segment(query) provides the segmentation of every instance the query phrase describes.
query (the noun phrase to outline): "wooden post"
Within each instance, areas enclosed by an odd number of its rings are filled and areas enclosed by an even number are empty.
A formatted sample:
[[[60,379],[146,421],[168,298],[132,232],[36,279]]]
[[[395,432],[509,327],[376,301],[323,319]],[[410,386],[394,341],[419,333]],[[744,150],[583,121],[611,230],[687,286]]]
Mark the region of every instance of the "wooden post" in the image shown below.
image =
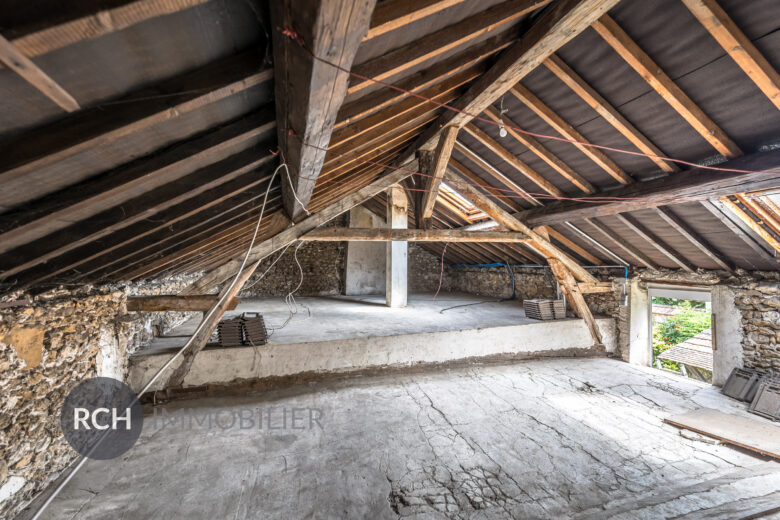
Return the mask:
[[[386,302],[388,307],[405,307],[407,303],[407,242],[395,242],[386,243]],[[396,184],[387,190],[387,226],[392,229],[407,229],[408,203],[405,192],[400,185]]]

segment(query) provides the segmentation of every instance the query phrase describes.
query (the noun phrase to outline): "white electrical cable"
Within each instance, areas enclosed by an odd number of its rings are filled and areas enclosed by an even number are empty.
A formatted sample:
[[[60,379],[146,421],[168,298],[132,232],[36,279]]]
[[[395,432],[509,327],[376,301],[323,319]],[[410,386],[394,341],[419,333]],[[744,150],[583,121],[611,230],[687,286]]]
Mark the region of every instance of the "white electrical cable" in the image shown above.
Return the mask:
[[[304,205],[297,196],[295,187],[293,185],[289,171],[289,167],[288,169],[285,163],[285,169],[287,176],[288,181],[291,189],[291,192],[294,198],[301,207],[308,217],[310,213],[307,209],[305,203]]]
[[[148,390],[164,371],[190,347],[195,338],[202,330],[208,320],[227,297],[237,282],[249,258],[257,236],[266,206],[270,189],[278,172],[283,167],[288,168],[283,161],[274,171],[269,181],[257,223],[250,243],[241,265],[232,281],[223,294],[205,316],[193,334],[184,346],[162,366],[136,396],[133,402],[128,406],[133,406]],[[86,456],[82,456],[78,463],[58,486],[37,511],[31,520],[38,520],[44,511],[85,463],[89,457],[108,435],[108,430],[92,448]]]

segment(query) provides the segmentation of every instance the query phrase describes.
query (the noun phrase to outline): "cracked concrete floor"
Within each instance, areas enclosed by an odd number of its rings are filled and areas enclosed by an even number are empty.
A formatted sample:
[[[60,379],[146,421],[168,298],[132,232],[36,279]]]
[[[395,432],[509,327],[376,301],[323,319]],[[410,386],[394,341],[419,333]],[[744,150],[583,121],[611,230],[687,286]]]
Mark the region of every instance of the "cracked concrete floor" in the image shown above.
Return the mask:
[[[121,458],[110,461],[90,461],[51,506],[46,518],[93,519],[187,518],[191,519],[410,518],[698,519],[780,517],[768,512],[780,505],[780,464],[681,431],[661,422],[667,415],[705,406],[745,415],[744,405],[723,397],[713,387],[609,359],[555,359],[327,382],[252,396],[207,399],[176,403],[176,407],[194,408],[199,415],[218,410],[315,408],[322,412],[321,428],[303,429],[242,429],[154,427],[152,416],[146,419],[143,435],[135,447]]]

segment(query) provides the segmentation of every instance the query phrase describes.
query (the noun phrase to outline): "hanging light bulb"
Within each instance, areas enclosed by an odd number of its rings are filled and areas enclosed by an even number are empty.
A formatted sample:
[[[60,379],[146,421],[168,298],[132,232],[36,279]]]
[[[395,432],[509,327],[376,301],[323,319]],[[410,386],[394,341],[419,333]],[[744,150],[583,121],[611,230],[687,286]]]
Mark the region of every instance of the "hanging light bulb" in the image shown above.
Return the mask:
[[[507,131],[502,119],[499,119],[499,134],[502,138],[507,136]]]

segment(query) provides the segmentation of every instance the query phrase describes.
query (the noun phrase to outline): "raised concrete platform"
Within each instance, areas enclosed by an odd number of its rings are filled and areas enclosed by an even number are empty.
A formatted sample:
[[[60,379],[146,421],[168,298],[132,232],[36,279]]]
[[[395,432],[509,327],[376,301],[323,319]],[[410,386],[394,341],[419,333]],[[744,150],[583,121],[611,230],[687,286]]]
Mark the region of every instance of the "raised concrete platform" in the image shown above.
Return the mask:
[[[120,459],[88,462],[47,511],[44,519],[84,520],[169,518],[246,520],[315,518],[374,519],[416,518],[421,519],[675,519],[692,520],[777,518],[780,505],[780,465],[663,423],[663,418],[704,406],[746,416],[745,404],[722,396],[716,388],[689,379],[608,359],[553,359],[332,381],[251,395],[181,401],[166,406],[169,412],[192,409],[199,418],[218,413],[222,426],[155,425],[153,415],[147,416],[140,441]],[[273,429],[230,425],[231,411],[274,410]],[[318,409],[320,425],[282,425],[281,410]]]
[[[438,364],[473,358],[503,357],[508,358],[556,354],[564,355],[592,349],[592,340],[583,321],[576,319],[541,321],[526,318],[520,301],[495,302],[470,295],[444,294],[433,301],[433,295],[413,295],[406,308],[396,309],[385,307],[383,296],[298,298],[297,312],[284,328],[279,328],[290,316],[290,309],[278,298],[244,300],[229,316],[251,311],[263,313],[269,329],[276,327],[267,346],[228,348],[209,346],[198,355],[184,383],[185,388],[307,373],[351,372],[369,369],[405,367],[422,364]],[[133,388],[141,388],[184,342],[199,320],[194,319],[174,331],[171,337],[157,339],[149,348],[134,355],[130,360],[129,381]],[[598,321],[608,352],[615,349],[615,321],[601,317]],[[165,378],[161,378],[155,389],[161,389]]]

